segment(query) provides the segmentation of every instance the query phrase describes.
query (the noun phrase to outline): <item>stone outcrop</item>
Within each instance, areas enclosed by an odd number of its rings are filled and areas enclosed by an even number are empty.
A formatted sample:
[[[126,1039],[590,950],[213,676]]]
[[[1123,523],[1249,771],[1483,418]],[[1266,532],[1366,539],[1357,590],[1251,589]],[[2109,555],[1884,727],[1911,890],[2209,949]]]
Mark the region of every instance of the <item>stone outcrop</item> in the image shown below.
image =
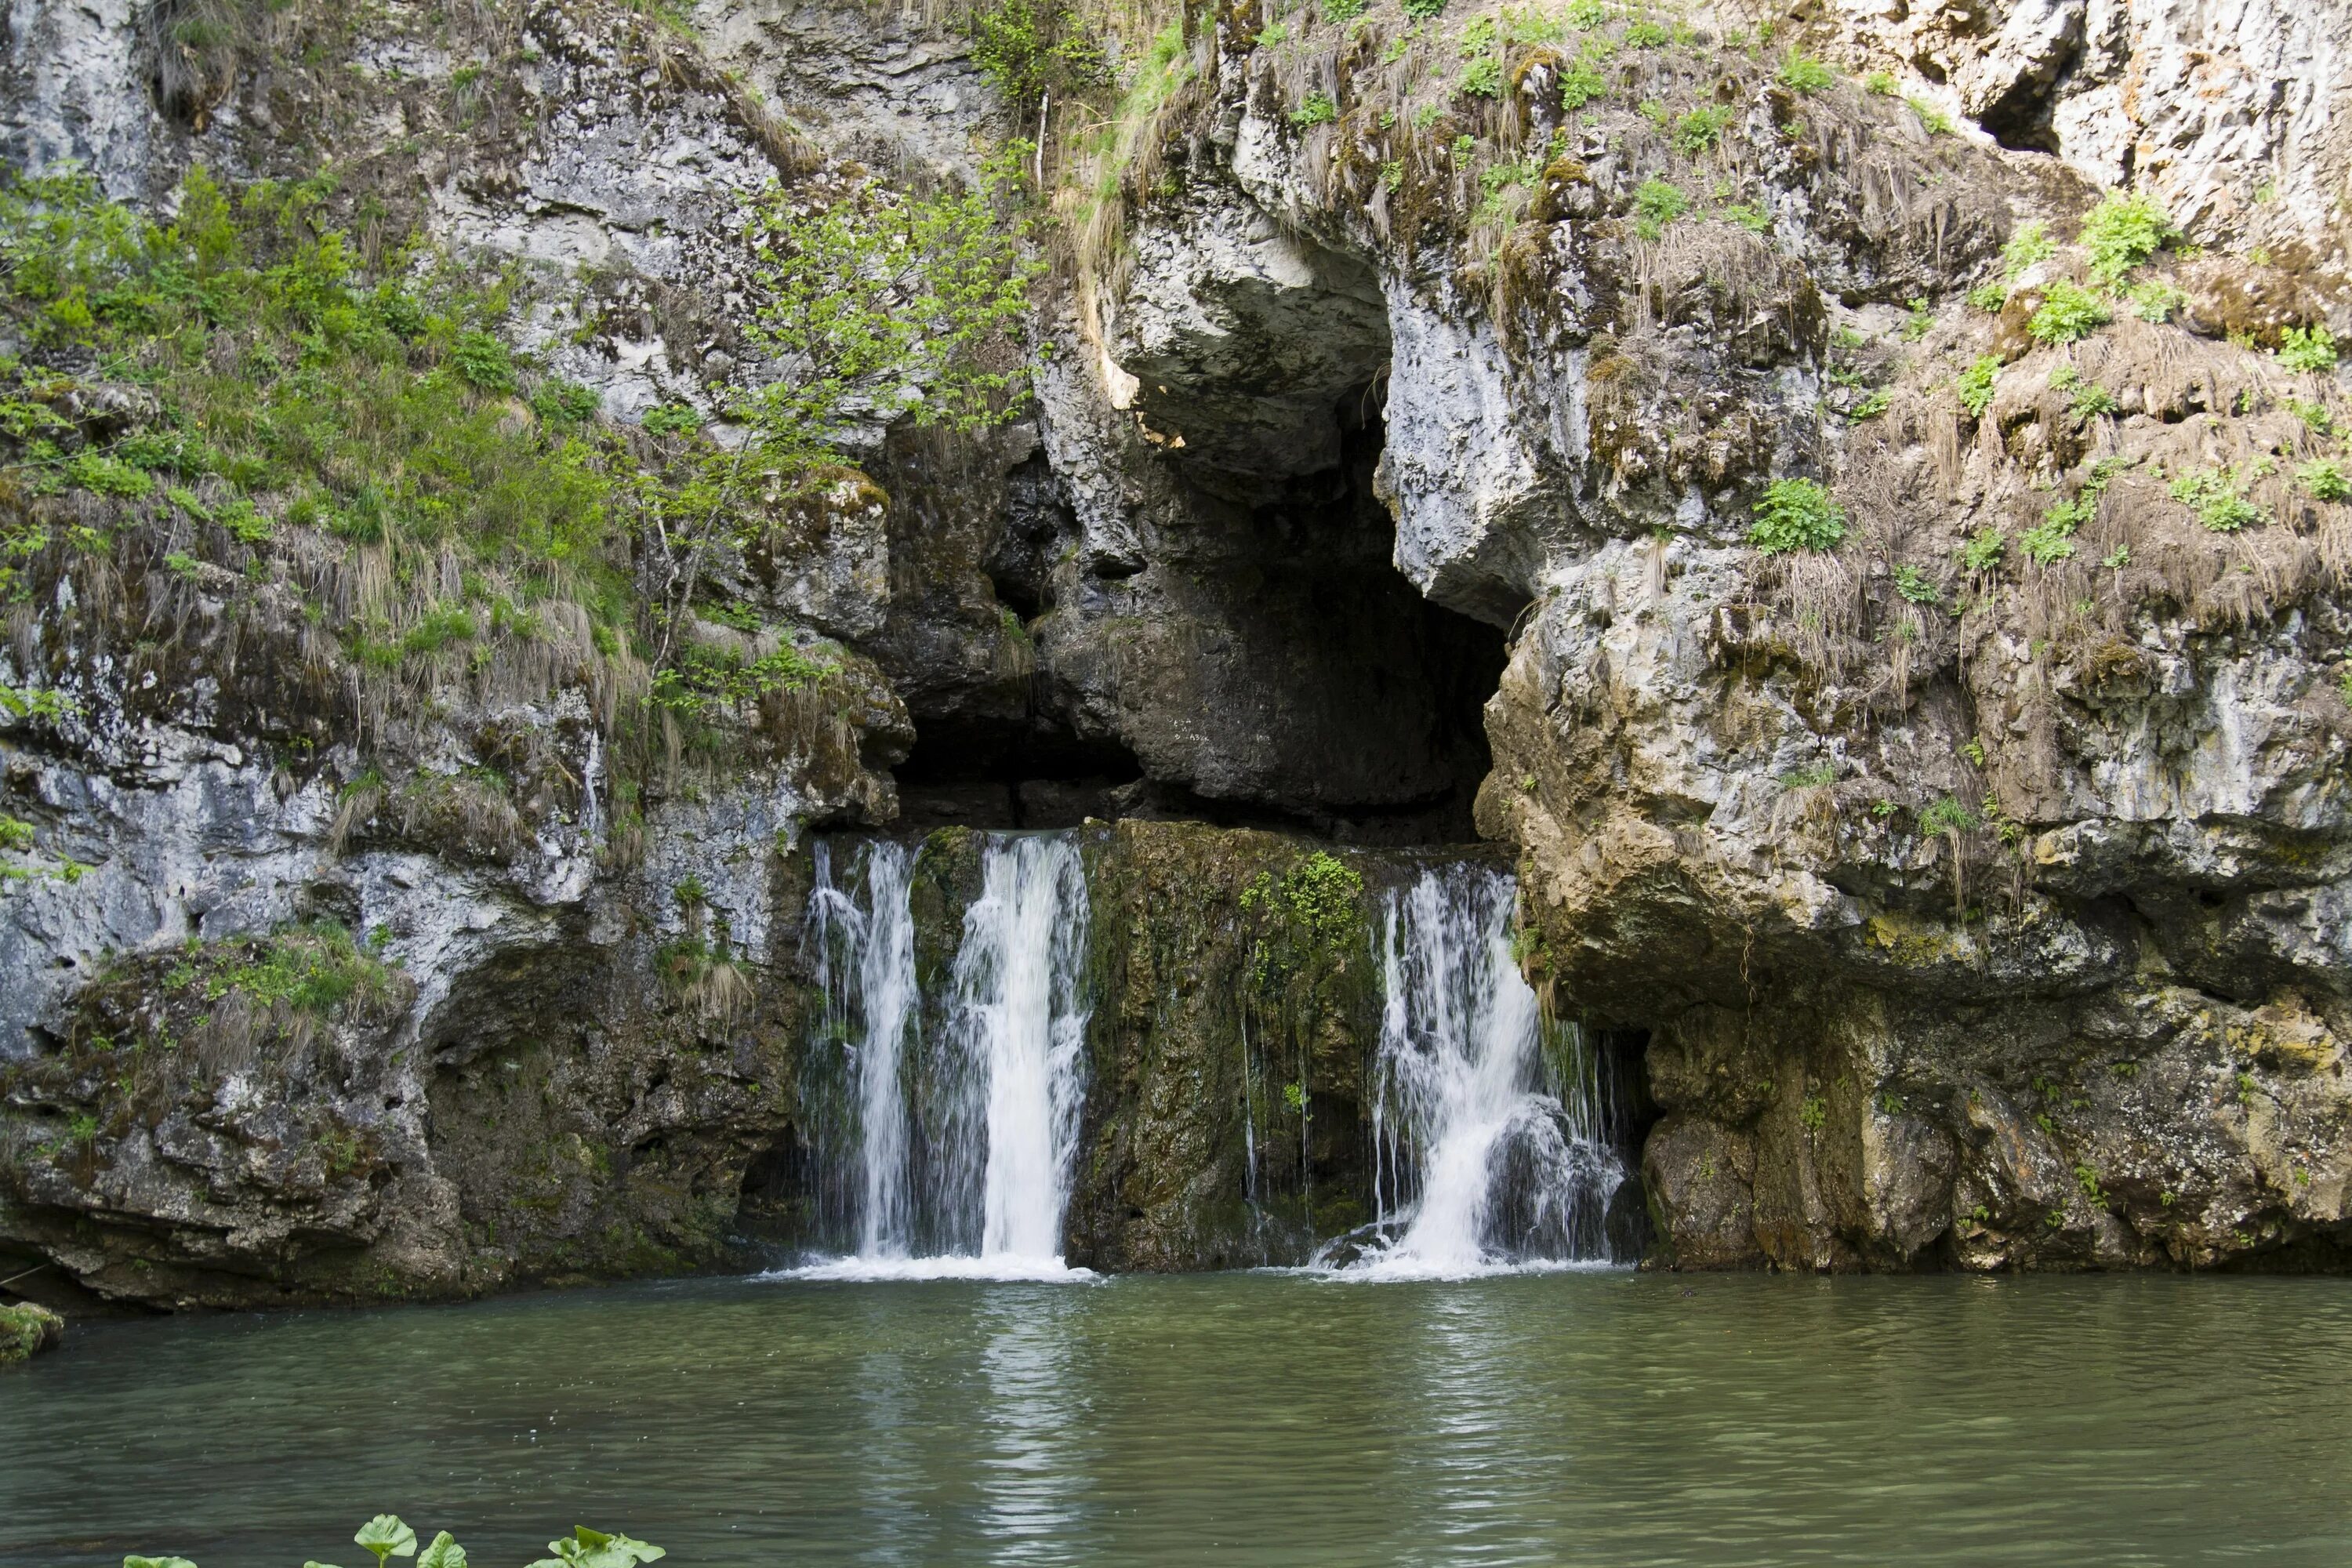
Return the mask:
[[[791,502],[748,499],[741,539],[697,566],[715,614],[681,634],[732,658],[805,658],[821,681],[730,712],[713,745],[618,791],[612,715],[646,677],[568,621],[514,656],[380,682],[303,616],[333,569],[291,531],[247,572],[173,567],[162,532],[38,564],[0,658],[0,686],[57,691],[65,706],[0,713],[5,804],[62,867],[0,891],[0,1266],[39,1260],[107,1298],[186,1305],[469,1293],[519,1281],[740,1262],[749,1210],[790,1207],[809,982],[798,937],[811,827],[1076,826],[1087,817],[1102,937],[1074,1256],[1102,1267],[1197,1268],[1287,1255],[1363,1217],[1368,976],[1334,958],[1258,1017],[1241,890],[1305,851],[1273,827],[1360,847],[1489,837],[1517,854],[1530,977],[1645,1063],[1643,1172],[1662,1263],[1694,1268],[2343,1267],[2352,1219],[2352,823],[2347,817],[2352,511],[2310,467],[2342,462],[2352,406],[2334,372],[2284,363],[2289,329],[2352,331],[2340,203],[2352,163],[2345,22],[2326,7],[1843,6],[1769,42],[1608,16],[1475,34],[1467,6],[1414,29],[1385,2],[1349,27],[1245,5],[1191,13],[1151,119],[1092,180],[1100,205],[1074,260],[1040,289],[1034,396],[982,437],[855,428],[829,483]],[[125,201],[165,203],[192,161],[233,180],[340,172],[340,206],[528,276],[509,335],[632,430],[655,408],[712,415],[757,364],[740,321],[746,203],[775,181],[815,199],[865,167],[954,180],[1008,124],[955,38],[902,16],[710,0],[675,30],[626,5],[386,6],[359,31],[334,7],[262,8],[202,49],[180,47],[165,4],[20,8],[0,72],[0,142],[21,168],[79,161]],[[2105,186],[2147,194],[2191,239],[2139,262],[2158,321],[2116,294],[2076,342],[2035,335],[2036,312],[2090,279],[2078,227]],[[1769,484],[1818,479],[1843,510],[1835,549],[1762,554],[1748,531]],[[1310,1095],[1286,1131],[1249,1087],[1244,1023],[1299,1053]],[[275,965],[349,984],[331,1002],[221,1009],[213,979]],[[68,440],[102,439],[136,390],[95,388]],[[2217,483],[2257,521],[2215,532],[2195,509]],[[1885,79],[1807,79],[1791,47]],[[1248,1205],[1245,1141],[1283,1176]],[[1373,886],[1411,860],[1347,850]]]

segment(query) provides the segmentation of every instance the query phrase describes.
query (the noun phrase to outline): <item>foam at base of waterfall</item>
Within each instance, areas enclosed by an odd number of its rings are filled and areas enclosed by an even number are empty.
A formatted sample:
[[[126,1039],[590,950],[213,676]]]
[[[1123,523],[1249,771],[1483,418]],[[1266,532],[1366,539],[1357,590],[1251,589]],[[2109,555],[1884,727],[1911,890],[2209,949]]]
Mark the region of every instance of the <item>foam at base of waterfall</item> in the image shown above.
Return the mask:
[[[753,1277],[759,1281],[887,1282],[952,1280],[1049,1283],[1086,1283],[1103,1279],[1095,1270],[1067,1266],[1061,1258],[995,1254],[992,1255],[939,1255],[917,1258],[843,1257],[819,1259],[791,1268],[765,1271]]]
[[[1308,1265],[1294,1269],[1270,1270],[1346,1283],[1410,1283],[1447,1282],[1516,1276],[1632,1271],[1634,1266],[1603,1259],[1549,1258],[1468,1260],[1425,1258],[1401,1250],[1363,1256],[1344,1265]]]

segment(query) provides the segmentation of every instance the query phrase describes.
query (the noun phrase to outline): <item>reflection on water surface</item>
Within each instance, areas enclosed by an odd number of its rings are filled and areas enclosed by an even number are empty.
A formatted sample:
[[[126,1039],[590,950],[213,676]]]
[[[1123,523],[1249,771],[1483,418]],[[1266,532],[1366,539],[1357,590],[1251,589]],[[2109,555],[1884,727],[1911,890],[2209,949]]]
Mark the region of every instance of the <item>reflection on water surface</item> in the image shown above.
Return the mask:
[[[2338,1280],[2178,1278],[1815,1279],[1573,1273],[1381,1286],[1271,1274],[1072,1283],[695,1282],[513,1299],[467,1307],[79,1325],[70,1348],[0,1380],[0,1565],[118,1564],[127,1550],[178,1551],[212,1568],[347,1560],[352,1526],[383,1508],[457,1533],[485,1568],[530,1561],[556,1527],[618,1526],[667,1546],[681,1567],[770,1563],[1573,1563],[1581,1564],[2352,1563],[2352,1286]]]

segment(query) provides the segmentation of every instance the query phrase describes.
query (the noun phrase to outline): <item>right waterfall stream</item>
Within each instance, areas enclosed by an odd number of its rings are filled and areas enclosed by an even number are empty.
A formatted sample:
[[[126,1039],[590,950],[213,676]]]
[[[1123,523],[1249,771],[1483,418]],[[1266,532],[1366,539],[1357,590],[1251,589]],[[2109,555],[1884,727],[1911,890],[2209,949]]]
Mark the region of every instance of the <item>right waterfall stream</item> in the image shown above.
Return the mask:
[[[1448,1278],[1491,1270],[1607,1263],[1606,1214],[1627,1173],[1610,1136],[1600,1065],[1580,1027],[1549,1019],[1511,951],[1515,879],[1492,868],[1465,864],[1423,869],[1410,885],[1387,893],[1381,934],[1385,1004],[1373,1089],[1375,1220],[1370,1239],[1340,1272],[1362,1278]]]

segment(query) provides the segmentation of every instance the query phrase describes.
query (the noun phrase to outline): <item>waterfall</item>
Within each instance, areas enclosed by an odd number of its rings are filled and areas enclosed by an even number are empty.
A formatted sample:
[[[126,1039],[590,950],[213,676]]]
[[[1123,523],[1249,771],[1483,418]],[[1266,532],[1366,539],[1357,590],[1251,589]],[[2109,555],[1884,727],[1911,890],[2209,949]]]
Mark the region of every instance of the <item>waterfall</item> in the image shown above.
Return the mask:
[[[1453,1277],[1495,1268],[1606,1260],[1604,1215],[1625,1171],[1607,1135],[1597,1061],[1574,1026],[1548,1024],[1510,950],[1514,879],[1491,868],[1460,866],[1423,871],[1411,887],[1388,896],[1382,949],[1386,1001],[1376,1071],[1374,1132],[1379,1239],[1349,1271],[1370,1276]]]
[[[1084,1092],[1085,973],[1089,905],[1076,841],[1067,835],[992,835],[982,840],[979,894],[966,908],[943,1018],[925,1039],[910,887],[914,858],[905,847],[880,841],[864,846],[850,889],[835,885],[830,846],[818,845],[809,922],[824,996],[806,1097],[820,1125],[810,1140],[817,1178],[817,1238],[856,1251],[793,1272],[821,1278],[1065,1277],[1062,1241]]]

